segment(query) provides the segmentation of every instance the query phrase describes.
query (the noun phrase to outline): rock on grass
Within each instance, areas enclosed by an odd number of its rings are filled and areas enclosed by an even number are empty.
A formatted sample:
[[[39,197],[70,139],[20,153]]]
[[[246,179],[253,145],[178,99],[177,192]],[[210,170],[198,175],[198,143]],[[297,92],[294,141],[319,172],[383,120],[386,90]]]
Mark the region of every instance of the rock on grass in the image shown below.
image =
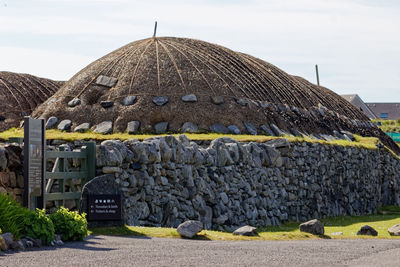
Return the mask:
[[[308,221],[301,224],[300,225],[299,227],[301,232],[305,232],[310,233],[314,235],[324,235],[324,227],[322,223],[318,220],[317,219],[313,219],[313,220]]]
[[[194,237],[196,234],[203,230],[203,226],[202,222],[193,220],[188,220],[178,226],[177,230],[179,234],[183,237],[190,238]]]
[[[378,233],[375,229],[368,225],[365,225],[360,228],[360,229],[357,233],[357,235],[366,235],[377,236],[378,234]]]
[[[256,236],[258,235],[257,230],[257,228],[250,226],[246,225],[246,226],[241,227],[237,229],[233,232],[233,235],[252,236]]]
[[[400,224],[396,224],[398,225],[395,225],[389,228],[388,231],[391,236],[400,236]]]

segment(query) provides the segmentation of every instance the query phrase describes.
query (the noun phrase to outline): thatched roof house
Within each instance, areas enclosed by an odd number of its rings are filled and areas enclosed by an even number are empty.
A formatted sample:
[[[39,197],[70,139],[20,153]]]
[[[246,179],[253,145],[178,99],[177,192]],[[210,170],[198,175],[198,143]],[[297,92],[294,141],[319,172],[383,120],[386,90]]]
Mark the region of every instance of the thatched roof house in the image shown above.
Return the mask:
[[[23,117],[31,114],[34,109],[40,104],[46,100],[56,92],[63,83],[64,82],[54,81],[48,79],[36,77],[28,74],[23,74],[8,72],[0,72],[0,131],[1,131],[18,126]]]
[[[301,78],[292,76],[264,61],[246,54],[235,52],[224,47],[193,39],[166,37],[158,38],[154,37],[130,43],[93,62],[70,79],[58,92],[35,111],[34,115],[46,118],[53,116],[61,120],[71,120],[73,129],[83,123],[89,123],[93,127],[107,120],[113,131],[125,131],[130,122],[136,121],[133,131],[148,132],[208,131],[261,133],[267,131],[273,125],[288,133],[322,133],[331,134],[335,130],[349,130],[377,136],[377,131],[365,115],[338,95],[325,88],[314,85]]]

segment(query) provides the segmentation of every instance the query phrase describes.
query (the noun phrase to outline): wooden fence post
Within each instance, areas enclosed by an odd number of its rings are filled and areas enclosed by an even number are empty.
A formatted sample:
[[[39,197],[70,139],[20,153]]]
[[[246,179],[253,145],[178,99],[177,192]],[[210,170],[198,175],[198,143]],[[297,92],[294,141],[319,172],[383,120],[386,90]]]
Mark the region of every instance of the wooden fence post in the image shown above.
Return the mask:
[[[86,142],[87,160],[86,158],[87,168],[87,178],[85,182],[85,183],[89,181],[95,177],[96,173],[96,143],[92,141],[87,143]]]

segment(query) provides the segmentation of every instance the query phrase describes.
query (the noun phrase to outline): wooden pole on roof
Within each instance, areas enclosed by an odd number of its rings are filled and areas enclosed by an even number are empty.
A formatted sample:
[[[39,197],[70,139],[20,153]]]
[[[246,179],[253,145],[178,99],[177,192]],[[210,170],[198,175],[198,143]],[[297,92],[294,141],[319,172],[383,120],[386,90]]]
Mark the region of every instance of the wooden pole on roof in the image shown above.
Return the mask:
[[[157,26],[157,20],[155,23],[154,29],[153,38],[157,37],[156,36]]]
[[[319,86],[320,86],[319,77],[318,65],[315,65],[316,72],[317,84]]]

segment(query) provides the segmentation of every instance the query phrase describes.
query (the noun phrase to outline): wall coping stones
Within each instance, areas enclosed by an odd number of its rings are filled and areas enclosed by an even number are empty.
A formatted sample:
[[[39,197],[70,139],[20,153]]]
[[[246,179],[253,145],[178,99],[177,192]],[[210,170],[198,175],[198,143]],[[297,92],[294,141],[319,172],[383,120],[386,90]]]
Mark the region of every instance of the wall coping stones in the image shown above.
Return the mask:
[[[50,129],[54,127],[55,127],[56,123],[57,125],[58,119],[56,117],[52,116],[47,120],[45,127],[47,128],[45,129]]]
[[[154,125],[154,129],[156,134],[161,134],[166,132],[168,127],[168,122],[160,122]]]
[[[113,125],[112,121],[104,121],[97,125],[94,131],[95,133],[108,134],[112,134],[113,130]]]
[[[228,132],[234,134],[238,135],[242,133],[241,132],[239,128],[235,125],[230,125],[226,128],[230,131]]]
[[[71,129],[72,124],[71,120],[65,119],[67,120],[63,120],[59,123],[57,128],[62,131],[70,131]]]
[[[128,134],[133,134],[138,132],[139,131],[140,123],[139,121],[132,121],[128,122],[127,126],[127,130]]]
[[[219,123],[216,123],[212,125],[211,124],[210,129],[211,131],[217,133],[221,133],[225,134],[229,133],[229,131],[223,124]]]
[[[277,136],[283,136],[285,133],[280,129],[279,128],[279,127],[272,123],[270,125],[270,129],[272,130],[276,137]]]
[[[191,133],[195,133],[198,132],[198,126],[195,124],[191,122],[185,122],[182,127],[181,130],[182,133],[187,132]]]
[[[89,130],[91,126],[90,123],[83,123],[75,127],[74,132],[85,132]]]
[[[269,127],[265,125],[261,125],[260,128],[265,134],[271,136],[275,136],[275,134],[271,131]]]
[[[245,127],[249,134],[253,135],[257,135],[257,129],[254,125],[249,122],[244,121],[243,123]]]

